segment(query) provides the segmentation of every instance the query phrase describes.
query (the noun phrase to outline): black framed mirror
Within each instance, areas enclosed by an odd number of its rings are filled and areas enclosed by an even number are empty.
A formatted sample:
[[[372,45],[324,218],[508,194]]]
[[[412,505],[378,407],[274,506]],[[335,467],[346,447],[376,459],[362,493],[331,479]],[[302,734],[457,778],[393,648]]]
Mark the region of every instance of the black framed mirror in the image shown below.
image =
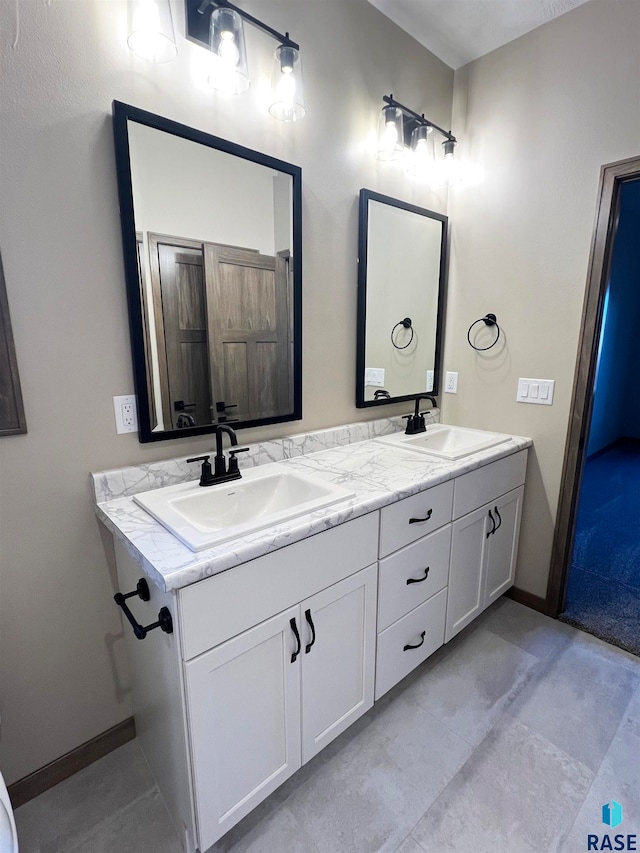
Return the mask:
[[[440,357],[444,312],[448,220],[447,216],[362,188],[359,199],[358,301],[356,404],[360,408],[409,400],[422,393],[438,394],[440,381]]]
[[[115,100],[113,105],[115,148],[140,440],[146,442],[211,433],[223,421],[239,428],[296,420],[302,417],[301,168]]]

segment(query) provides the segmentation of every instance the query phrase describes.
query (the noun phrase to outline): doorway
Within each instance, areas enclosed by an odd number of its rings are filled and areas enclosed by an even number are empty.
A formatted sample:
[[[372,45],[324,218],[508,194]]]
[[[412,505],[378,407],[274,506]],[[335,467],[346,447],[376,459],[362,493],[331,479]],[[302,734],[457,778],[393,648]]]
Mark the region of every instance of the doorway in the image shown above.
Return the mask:
[[[640,395],[634,364],[640,365],[640,350],[637,345],[640,328],[640,248],[636,237],[640,230],[640,157],[603,167],[592,248],[564,466],[548,594],[549,613],[640,655],[639,619],[640,609]]]

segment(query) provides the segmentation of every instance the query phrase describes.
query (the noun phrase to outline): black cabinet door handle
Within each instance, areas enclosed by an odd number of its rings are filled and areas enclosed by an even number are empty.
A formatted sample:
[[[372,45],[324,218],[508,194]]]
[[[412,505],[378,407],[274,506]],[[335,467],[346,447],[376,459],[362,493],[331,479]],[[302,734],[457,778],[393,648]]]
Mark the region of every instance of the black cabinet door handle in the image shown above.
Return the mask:
[[[497,506],[494,509],[496,515],[499,523],[498,524],[495,529],[496,532],[502,525],[502,520],[498,509]]]
[[[306,645],[305,650],[305,654],[308,654],[315,643],[316,639],[315,627],[312,619],[310,609],[305,610],[305,618],[311,630],[312,634],[311,641]]]
[[[426,516],[423,518],[410,518],[409,520],[409,524],[420,523],[428,521],[431,517],[433,510],[429,509]]]
[[[424,576],[418,579],[410,578],[406,580],[406,585],[424,582],[427,578],[429,574],[430,568],[429,566],[424,569]]]
[[[495,520],[492,514],[491,510],[488,510],[488,515],[492,523],[492,528],[488,533],[487,531],[486,538],[487,538],[494,533],[496,529],[496,525]]]
[[[425,639],[426,631],[422,631],[421,635],[421,639],[419,643],[415,645],[407,644],[403,647],[403,651],[412,650],[420,648],[424,643]]]
[[[292,653],[291,658],[291,663],[294,663],[298,656],[301,650],[301,641],[299,632],[297,627],[295,618],[291,618],[290,623],[291,628],[295,637],[297,644],[296,650]]]

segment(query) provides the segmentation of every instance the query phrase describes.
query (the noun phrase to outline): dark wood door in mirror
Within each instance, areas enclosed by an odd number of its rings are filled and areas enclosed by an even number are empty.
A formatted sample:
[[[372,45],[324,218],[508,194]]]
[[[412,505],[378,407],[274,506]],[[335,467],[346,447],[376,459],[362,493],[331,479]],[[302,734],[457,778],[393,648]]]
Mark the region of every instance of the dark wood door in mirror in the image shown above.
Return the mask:
[[[114,130],[133,355],[141,441],[151,441],[210,433],[223,421],[238,428],[301,419],[301,170],[296,166],[115,101]]]
[[[0,436],[13,435],[27,432],[25,417],[14,342],[10,320],[9,309],[1,256],[0,259]]]

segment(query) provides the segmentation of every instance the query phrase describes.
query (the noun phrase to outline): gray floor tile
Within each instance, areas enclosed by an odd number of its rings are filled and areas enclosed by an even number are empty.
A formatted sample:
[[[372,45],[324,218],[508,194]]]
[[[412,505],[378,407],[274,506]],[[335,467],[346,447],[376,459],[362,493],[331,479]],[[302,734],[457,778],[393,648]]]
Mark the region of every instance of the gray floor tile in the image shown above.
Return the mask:
[[[286,806],[280,806],[269,814],[257,824],[253,825],[249,831],[239,834],[230,832],[206,853],[216,853],[220,851],[226,853],[318,853],[318,848],[313,841],[305,832],[298,821]]]
[[[491,632],[481,628],[454,639],[447,656],[441,658],[436,666],[424,671],[424,676],[409,687],[406,693],[462,738],[475,745],[481,742],[496,721],[532,675],[539,662],[537,658]]]
[[[394,853],[424,853],[423,848],[409,835],[402,844],[397,849]]]
[[[85,837],[79,840],[73,847],[55,845],[43,849],[43,853],[116,853],[182,853],[183,849],[160,794],[154,789],[118,812],[101,822]]]
[[[592,644],[580,640],[572,643],[555,658],[546,662],[509,709],[509,713],[596,772],[608,749],[632,697],[638,686],[640,675],[624,660],[619,661],[616,655],[611,655],[608,647],[605,654]]]
[[[603,834],[608,834],[612,837],[617,834],[636,834],[640,839],[640,802],[637,788],[621,783],[617,776],[601,770],[596,777],[570,831],[558,848],[563,853],[575,853],[588,850],[587,838],[588,834],[596,834],[602,839]],[[615,800],[623,806],[623,821],[617,828],[606,827],[601,820],[603,804]]]
[[[427,853],[444,853],[448,851],[463,853],[528,853],[552,850],[560,838],[568,832],[594,776],[586,767],[522,724],[505,714],[412,832],[413,837]]]
[[[572,627],[508,599],[500,599],[501,606],[497,608],[493,607],[487,611],[482,626],[541,660],[555,654],[572,640],[578,632]]]
[[[70,849],[78,838],[84,837],[89,831],[107,817],[116,813],[154,788],[154,781],[137,742],[133,740],[17,809],[15,814],[21,853],[36,853],[54,848],[46,847],[43,840],[59,843],[61,849]]]

